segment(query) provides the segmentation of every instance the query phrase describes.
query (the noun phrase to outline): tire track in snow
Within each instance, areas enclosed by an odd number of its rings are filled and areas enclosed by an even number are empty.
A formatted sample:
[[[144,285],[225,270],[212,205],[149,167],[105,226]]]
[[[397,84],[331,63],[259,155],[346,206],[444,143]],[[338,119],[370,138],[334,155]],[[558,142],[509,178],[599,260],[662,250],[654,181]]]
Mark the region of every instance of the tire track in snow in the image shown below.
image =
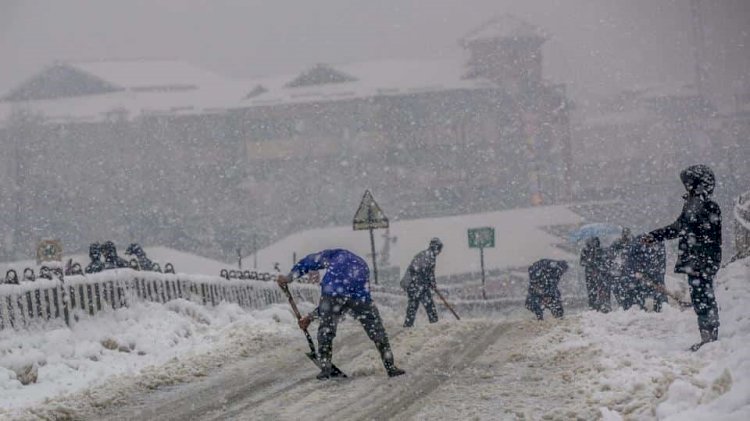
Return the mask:
[[[283,344],[274,349],[268,349],[250,359],[230,364],[202,380],[155,391],[144,397],[133,397],[130,403],[116,408],[107,408],[106,412],[97,411],[90,419],[116,418],[137,420],[148,419],[171,420],[198,419],[228,419],[230,413],[239,415],[241,419],[248,415],[240,415],[246,411],[252,412],[254,408],[288,391],[305,387],[305,383],[311,383],[315,388],[317,369],[304,354],[307,350],[296,345],[299,343],[295,337],[293,347],[287,347]],[[335,362],[346,362],[370,348],[375,348],[358,325],[343,330],[342,334],[336,339],[334,354]]]
[[[411,330],[397,329],[393,334],[399,338],[392,341],[397,364],[407,370],[407,375],[391,379],[386,378],[376,352],[368,340],[362,349],[367,355],[357,357],[347,365],[364,368],[353,371],[351,379],[320,382],[313,378],[295,387],[290,388],[257,406],[243,404],[224,412],[215,414],[217,419],[245,419],[282,420],[303,418],[307,420],[342,420],[403,419],[403,412],[409,412],[425,403],[424,398],[463,370],[509,329],[511,325],[504,323],[463,321],[456,323],[444,323],[420,327]]]
[[[456,342],[451,341],[450,344],[466,344],[462,347],[453,346],[433,357],[425,360],[423,365],[418,368],[429,372],[405,379],[405,384],[400,384],[395,388],[383,388],[382,393],[376,396],[368,395],[369,403],[359,414],[350,418],[343,412],[344,418],[363,420],[379,420],[402,419],[406,412],[421,407],[424,403],[422,399],[434,391],[444,383],[450,381],[452,375],[462,371],[510,329],[510,324],[500,324],[490,329],[479,329],[458,337]],[[430,373],[430,367],[439,367]]]

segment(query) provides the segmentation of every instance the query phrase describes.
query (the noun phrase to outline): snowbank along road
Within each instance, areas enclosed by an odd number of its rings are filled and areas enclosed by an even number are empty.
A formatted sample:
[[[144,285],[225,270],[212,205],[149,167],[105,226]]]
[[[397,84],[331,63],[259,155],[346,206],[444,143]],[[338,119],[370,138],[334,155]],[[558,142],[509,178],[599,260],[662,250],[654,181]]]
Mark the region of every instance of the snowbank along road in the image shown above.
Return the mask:
[[[750,298],[749,265],[737,262],[723,271],[717,291],[723,318],[720,340],[692,353],[686,350],[697,338],[694,313],[669,306],[660,313],[618,310],[608,314],[568,312],[564,320],[537,321],[521,307],[502,316],[495,313],[454,321],[445,313],[438,324],[428,325],[422,312],[414,329],[402,329],[403,309],[380,306],[398,365],[408,371],[405,376],[387,379],[376,350],[356,321],[343,320],[334,345],[334,362],[351,376],[347,379],[316,381],[317,368],[305,357],[306,344],[286,306],[278,305],[251,313],[228,305],[222,310],[236,320],[217,329],[209,329],[203,338],[213,338],[215,345],[198,352],[176,356],[165,363],[106,379],[82,392],[49,400],[3,416],[10,419],[297,420],[385,420],[535,420],[542,419],[621,420],[750,420],[750,368],[747,345],[750,336],[750,318],[745,307]],[[186,315],[203,314],[185,304],[176,308]]]

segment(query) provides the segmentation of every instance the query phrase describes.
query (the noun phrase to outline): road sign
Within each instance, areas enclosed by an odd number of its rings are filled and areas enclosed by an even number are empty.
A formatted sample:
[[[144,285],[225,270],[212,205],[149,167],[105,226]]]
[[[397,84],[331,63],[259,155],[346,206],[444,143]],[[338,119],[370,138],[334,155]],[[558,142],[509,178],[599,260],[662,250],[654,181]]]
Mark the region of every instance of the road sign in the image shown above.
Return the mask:
[[[353,220],[353,230],[362,230],[384,228],[389,228],[389,223],[388,219],[374,199],[369,190],[367,190],[364,195]]]
[[[373,270],[373,277],[376,285],[378,283],[378,277],[375,246],[373,230],[380,228],[388,228],[389,224],[388,219],[383,212],[372,196],[369,190],[366,190],[358,209],[353,220],[353,230],[369,230],[370,234]]]
[[[480,228],[468,229],[467,233],[468,235],[468,244],[470,248],[480,248],[480,261],[482,281],[482,293],[483,299],[487,299],[485,285],[485,278],[484,257],[483,252],[484,248],[493,248],[495,245],[495,232],[493,227],[482,227]]]
[[[483,227],[481,228],[468,229],[468,242],[470,248],[495,248],[495,233],[494,228],[490,227]]]
[[[36,250],[37,258],[37,263],[40,264],[43,262],[52,261],[62,261],[62,253],[63,251],[61,242],[58,240],[43,240],[39,242]]]

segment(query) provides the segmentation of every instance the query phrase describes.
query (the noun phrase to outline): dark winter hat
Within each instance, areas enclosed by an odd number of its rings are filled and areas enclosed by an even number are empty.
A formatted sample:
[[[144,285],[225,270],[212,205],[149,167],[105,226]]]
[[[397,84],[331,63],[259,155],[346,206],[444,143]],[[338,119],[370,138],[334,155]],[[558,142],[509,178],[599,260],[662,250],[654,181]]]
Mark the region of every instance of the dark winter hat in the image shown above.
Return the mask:
[[[101,253],[100,244],[95,242],[96,243],[91,243],[89,249],[89,256],[99,256]]]
[[[138,255],[143,253],[143,251],[140,245],[136,243],[133,243],[129,245],[129,246],[126,250],[125,254],[128,255]]]
[[[117,252],[116,251],[114,243],[111,241],[107,241],[101,246],[101,250],[103,254],[108,255],[112,255]]]
[[[694,194],[699,195],[703,194],[708,195],[712,195],[715,185],[715,177],[713,171],[708,166],[701,164],[686,167],[680,174],[680,179],[688,192]]]
[[[602,245],[601,244],[599,237],[595,236],[593,237],[591,237],[586,240],[586,245],[590,247],[598,246]]]
[[[431,239],[429,244],[429,248],[434,251],[441,251],[443,247],[443,243],[442,242],[439,238],[435,237]]]

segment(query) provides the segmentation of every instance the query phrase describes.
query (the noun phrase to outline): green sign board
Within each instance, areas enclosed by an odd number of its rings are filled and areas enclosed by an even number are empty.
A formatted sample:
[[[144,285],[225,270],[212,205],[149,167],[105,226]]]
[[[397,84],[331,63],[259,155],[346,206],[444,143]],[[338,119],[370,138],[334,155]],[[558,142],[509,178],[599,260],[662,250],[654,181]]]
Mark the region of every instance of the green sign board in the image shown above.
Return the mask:
[[[481,228],[475,228],[467,230],[468,236],[468,243],[470,248],[495,248],[495,232],[494,228],[490,227],[483,227]]]

